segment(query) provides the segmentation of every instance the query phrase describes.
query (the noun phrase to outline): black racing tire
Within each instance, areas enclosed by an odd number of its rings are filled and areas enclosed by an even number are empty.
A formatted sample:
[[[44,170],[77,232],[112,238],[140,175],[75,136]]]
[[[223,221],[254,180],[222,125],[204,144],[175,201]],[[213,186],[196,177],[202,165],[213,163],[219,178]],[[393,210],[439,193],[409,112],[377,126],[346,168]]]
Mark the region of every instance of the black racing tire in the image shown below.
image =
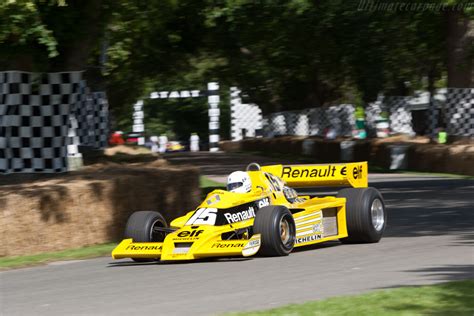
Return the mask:
[[[382,238],[387,222],[387,213],[382,195],[376,188],[354,188],[344,189],[339,192],[337,196],[346,198],[346,218],[348,233],[348,237],[339,240],[344,243],[376,243]]]
[[[160,213],[153,211],[139,211],[133,213],[129,218],[127,222],[125,231],[124,236],[126,238],[132,238],[134,242],[163,242],[166,234],[162,232],[154,232],[153,229],[155,227],[168,227],[165,219]],[[155,261],[155,259],[137,258],[133,258],[131,259],[137,262],[148,262]]]
[[[253,229],[254,234],[261,234],[261,246],[259,251],[259,255],[266,256],[285,256],[292,252],[295,242],[296,234],[295,221],[290,211],[285,206],[271,205],[262,208],[258,210],[255,219]]]

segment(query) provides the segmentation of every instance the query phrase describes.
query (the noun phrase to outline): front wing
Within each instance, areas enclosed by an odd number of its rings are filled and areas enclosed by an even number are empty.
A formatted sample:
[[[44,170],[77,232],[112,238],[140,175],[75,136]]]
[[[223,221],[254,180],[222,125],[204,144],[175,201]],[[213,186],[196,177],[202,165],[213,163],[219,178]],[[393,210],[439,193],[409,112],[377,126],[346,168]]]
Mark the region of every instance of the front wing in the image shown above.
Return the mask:
[[[260,234],[253,235],[250,239],[226,240],[221,239],[222,234],[229,231],[229,227],[209,226],[186,226],[181,229],[167,235],[164,242],[135,242],[131,239],[125,239],[113,250],[112,255],[113,259],[130,258],[137,258],[144,259],[146,258],[177,261],[178,260],[190,260],[208,257],[251,256],[257,253],[260,247],[261,242],[261,238]],[[230,229],[235,229],[235,226]]]

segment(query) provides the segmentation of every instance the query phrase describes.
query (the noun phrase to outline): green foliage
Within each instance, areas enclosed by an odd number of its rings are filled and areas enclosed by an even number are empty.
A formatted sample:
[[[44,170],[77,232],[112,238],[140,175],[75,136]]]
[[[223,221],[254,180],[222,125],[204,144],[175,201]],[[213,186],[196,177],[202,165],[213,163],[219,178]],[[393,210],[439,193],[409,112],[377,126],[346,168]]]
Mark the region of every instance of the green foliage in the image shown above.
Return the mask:
[[[5,70],[45,71],[44,72],[56,71],[83,70],[89,66],[95,66],[94,62],[88,63],[93,51],[101,42],[105,24],[107,23],[109,12],[105,8],[114,0],[103,0],[99,1],[89,0],[7,0],[0,3],[0,58],[0,69]]]
[[[446,74],[447,38],[444,12],[433,10],[362,10],[358,1],[328,0],[315,1],[303,0],[278,1],[268,0],[148,0],[4,0],[0,5],[0,68],[53,71],[88,69],[89,82],[107,90],[112,110],[118,127],[127,131],[131,125],[131,105],[138,99],[155,90],[175,90],[202,87],[209,81],[220,81],[222,93],[232,86],[238,86],[244,91],[244,101],[256,102],[266,112],[327,105],[336,102],[349,102],[361,105],[375,99],[379,93],[402,95],[410,93],[414,90],[444,83]],[[207,123],[206,102],[190,100],[158,105],[151,101],[147,106],[146,123],[152,133],[174,133],[180,139],[191,131],[197,131],[205,138]],[[453,6],[469,3],[462,0],[436,0],[432,3]],[[464,5],[464,13],[472,14],[473,6]],[[223,107],[222,118],[228,118],[229,108]],[[228,121],[224,121],[221,130],[228,132]],[[415,0],[407,0],[404,4],[421,4]],[[397,5],[398,1],[385,1]]]
[[[46,55],[50,58],[58,56],[57,45],[57,41],[52,32],[42,20],[38,10],[36,1],[26,0],[7,0],[0,2],[0,50],[1,56],[14,55],[16,49],[24,47],[39,45]],[[58,5],[64,3],[51,2],[47,5]]]
[[[58,54],[55,48],[57,43],[51,33],[41,21],[34,1],[7,1],[0,3],[0,14],[2,17],[0,31],[0,42],[5,42],[10,41],[13,43],[17,42],[23,44],[31,40],[34,41],[48,43],[48,47],[50,51],[50,56],[53,57]]]
[[[445,38],[443,16],[438,12],[424,11],[407,12],[387,11],[375,12],[358,10],[359,2],[335,1],[321,1],[317,2],[299,1],[282,2],[268,1],[219,1],[207,10],[208,24],[213,44],[219,40],[225,42],[217,49],[230,60],[222,71],[226,78],[232,77],[256,102],[267,110],[288,109],[322,105],[348,98],[347,87],[355,86],[366,102],[374,100],[379,92],[383,91],[404,95],[408,88],[405,83],[409,82],[412,89],[416,87],[423,77],[433,73],[440,78],[444,58]],[[358,101],[349,95],[350,102]]]

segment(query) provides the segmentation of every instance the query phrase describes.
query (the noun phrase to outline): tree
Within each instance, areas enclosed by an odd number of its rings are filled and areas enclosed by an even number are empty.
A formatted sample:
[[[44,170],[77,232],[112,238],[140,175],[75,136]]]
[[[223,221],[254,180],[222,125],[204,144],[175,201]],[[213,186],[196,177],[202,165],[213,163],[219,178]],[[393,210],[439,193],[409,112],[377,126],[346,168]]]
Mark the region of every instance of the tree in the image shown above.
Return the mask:
[[[4,62],[0,63],[0,68],[9,70],[13,69],[31,71],[60,71],[83,70],[89,67],[91,55],[103,36],[104,26],[108,20],[110,12],[107,8],[115,1],[109,0],[67,0],[48,1],[16,0],[3,2],[0,6],[0,13],[3,23],[0,27],[0,53]]]
[[[434,89],[434,83],[448,74],[448,86],[472,86],[472,12],[463,7],[459,10],[400,10],[398,6],[387,7],[383,10],[361,10],[358,1],[324,0],[319,1],[299,0],[282,1],[224,0],[121,0],[11,0],[0,3],[0,68],[5,69],[48,71],[86,70],[87,81],[107,89],[111,107],[118,122],[126,122],[131,115],[131,105],[142,96],[156,90],[185,89],[217,79],[223,88],[238,85],[250,101],[260,105],[265,112],[306,108],[342,102],[373,101],[380,92],[395,95],[405,95],[416,89],[425,88]],[[451,0],[438,0],[433,3],[448,9],[464,2]],[[425,5],[414,0],[408,0],[403,5]],[[387,6],[401,2],[386,1]]]
[[[419,87],[423,77],[430,76],[437,80],[442,74],[445,39],[441,12],[426,11],[402,12],[396,10],[378,11],[359,11],[357,2],[337,1],[249,1],[243,0],[236,2],[214,2],[207,12],[210,37],[209,43],[221,43],[217,51],[229,60],[221,69],[223,76],[231,78],[241,86],[249,96],[266,110],[295,109],[311,106],[320,106],[334,102],[351,102],[360,93],[366,102],[374,100],[381,91],[398,95],[408,93],[406,82],[412,82],[412,87]]]
[[[446,11],[445,14],[447,25],[447,40],[448,48],[447,61],[448,87],[461,88],[474,87],[474,65],[473,61],[474,57],[474,21],[468,14],[460,10],[458,10],[453,6],[450,10]]]

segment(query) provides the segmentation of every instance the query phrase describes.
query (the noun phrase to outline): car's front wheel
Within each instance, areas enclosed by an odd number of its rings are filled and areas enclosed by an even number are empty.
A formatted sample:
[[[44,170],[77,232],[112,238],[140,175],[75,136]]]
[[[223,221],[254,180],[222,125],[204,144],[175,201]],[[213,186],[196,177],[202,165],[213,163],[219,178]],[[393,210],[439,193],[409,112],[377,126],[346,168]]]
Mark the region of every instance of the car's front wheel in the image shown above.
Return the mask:
[[[167,234],[163,232],[156,228],[164,228],[168,227],[165,219],[160,213],[153,211],[139,211],[133,213],[129,218],[127,222],[124,237],[127,238],[132,238],[134,242],[163,242],[166,235]],[[132,258],[134,261],[141,262],[147,262],[154,261],[154,259]]]
[[[271,205],[258,210],[255,219],[253,229],[254,234],[261,234],[262,243],[259,252],[260,255],[269,256],[286,256],[291,252],[294,246],[296,233],[295,222],[291,213],[285,206]]]

